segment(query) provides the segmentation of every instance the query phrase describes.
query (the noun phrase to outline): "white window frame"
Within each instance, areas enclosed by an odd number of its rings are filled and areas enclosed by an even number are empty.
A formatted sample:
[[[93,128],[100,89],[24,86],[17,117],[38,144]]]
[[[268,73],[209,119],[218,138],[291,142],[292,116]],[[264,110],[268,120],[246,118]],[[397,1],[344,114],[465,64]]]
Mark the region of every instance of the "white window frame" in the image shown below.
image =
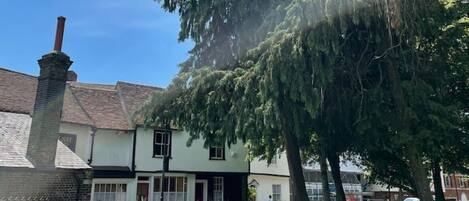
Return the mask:
[[[223,201],[224,199],[224,178],[222,177],[213,177],[213,201]],[[217,192],[218,193],[221,192],[221,197],[219,198],[215,196]]]
[[[165,147],[166,145],[166,156],[170,157],[171,151],[171,132],[165,133],[165,131],[159,130],[154,130],[153,149],[155,149],[155,146],[159,146],[162,151]],[[153,150],[153,157],[163,157],[163,155],[161,154],[157,154],[156,155],[155,150]],[[156,135],[161,135],[161,142],[157,142],[157,138]],[[166,142],[165,144],[165,140],[167,138]]]
[[[225,147],[217,146],[211,146],[209,150],[209,158],[213,160],[224,160],[225,158]],[[214,154],[216,155],[212,156],[211,153],[211,149],[214,149]]]
[[[272,184],[272,201],[281,201],[281,184]],[[276,187],[278,187],[278,192],[276,192]],[[276,195],[278,195],[278,199],[276,199]]]
[[[167,189],[163,189],[164,194],[165,196],[164,200],[167,201],[167,200],[172,201],[174,201],[169,199],[169,194],[179,193],[183,193],[183,200],[186,201],[188,200],[188,178],[185,176],[165,176],[165,180],[166,178],[168,182],[167,187]],[[151,179],[153,179],[153,187],[151,190],[152,195],[152,199],[155,200],[159,201],[160,199],[159,195],[156,193],[160,193],[159,188],[157,190],[159,191],[155,191],[155,189],[156,184],[155,180],[158,179],[161,181],[161,176],[155,176]],[[182,192],[178,191],[177,190],[178,178],[182,178],[184,182],[182,188],[183,186]],[[175,183],[175,191],[170,191],[171,182],[171,178],[175,178],[176,185]],[[161,183],[160,183],[157,185],[161,185]]]
[[[128,195],[128,190],[129,184],[125,182],[115,181],[101,181],[97,182],[93,182],[92,188],[91,199],[93,201],[96,199],[95,193],[97,193],[96,190],[96,186],[99,185],[105,185],[105,189],[106,187],[106,185],[111,185],[111,189],[112,189],[112,185],[115,185],[116,189],[122,189],[117,187],[119,186],[125,185],[125,191],[120,192],[122,193],[123,192],[125,193],[123,197],[119,197],[122,199],[113,199],[113,200],[104,198],[104,201],[116,201],[114,200],[120,201],[125,201],[128,199],[129,193]],[[115,191],[118,192],[120,191]]]

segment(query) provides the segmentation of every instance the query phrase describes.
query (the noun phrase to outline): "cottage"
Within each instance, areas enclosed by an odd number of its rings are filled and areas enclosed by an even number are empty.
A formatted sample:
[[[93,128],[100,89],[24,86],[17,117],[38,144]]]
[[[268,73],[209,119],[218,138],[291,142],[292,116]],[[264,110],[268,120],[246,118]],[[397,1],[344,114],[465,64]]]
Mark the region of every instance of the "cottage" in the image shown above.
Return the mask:
[[[136,112],[151,98],[153,93],[161,88],[130,83],[120,81],[113,85],[78,82],[78,74],[68,70],[71,62],[65,54],[57,50],[40,60],[41,72],[39,77],[29,75],[0,68],[0,132],[6,132],[1,139],[0,150],[15,150],[19,147],[28,147],[0,155],[0,167],[22,163],[27,169],[35,168],[34,164],[51,163],[52,151],[53,147],[45,146],[57,143],[56,169],[60,169],[62,174],[72,174],[65,171],[80,171],[74,175],[79,179],[72,184],[57,183],[57,185],[45,182],[41,192],[55,194],[57,189],[68,189],[67,194],[87,194],[81,200],[110,201],[157,201],[163,196],[166,201],[240,201],[247,200],[248,178],[257,180],[264,194],[259,200],[264,200],[270,195],[274,195],[274,201],[289,201],[289,187],[288,170],[284,156],[281,164],[267,166],[265,162],[257,160],[251,163],[246,160],[247,149],[240,143],[230,146],[205,147],[202,139],[193,141],[191,146],[186,146],[189,136],[185,131],[177,129],[150,128],[142,126],[142,117]],[[2,189],[13,178],[5,177],[13,172],[9,167],[0,177],[0,200],[7,196],[16,196],[29,190],[18,188],[15,192]],[[32,125],[29,146],[25,145],[32,113]],[[33,131],[35,127],[45,131],[36,136]],[[44,108],[52,110],[47,112],[38,112],[35,108]],[[165,155],[168,159],[163,169],[163,159]],[[83,174],[84,170],[92,170],[92,174]],[[42,146],[35,146],[30,142],[36,142]],[[35,121],[47,122],[35,125]],[[44,157],[44,160],[32,160],[36,158]],[[30,173],[35,176],[40,174]],[[34,157],[28,158],[29,154]]]

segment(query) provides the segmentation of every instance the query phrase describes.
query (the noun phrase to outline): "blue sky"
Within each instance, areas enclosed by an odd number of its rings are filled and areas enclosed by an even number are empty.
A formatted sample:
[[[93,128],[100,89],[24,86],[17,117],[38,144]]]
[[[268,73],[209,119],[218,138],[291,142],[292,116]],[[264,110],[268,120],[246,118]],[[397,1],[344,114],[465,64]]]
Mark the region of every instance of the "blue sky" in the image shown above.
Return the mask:
[[[78,73],[78,81],[85,82],[114,84],[118,80],[164,87],[168,85],[178,70],[177,65],[185,60],[188,55],[188,51],[193,45],[191,41],[180,43],[177,40],[179,25],[177,14],[171,14],[164,11],[158,3],[152,0],[7,0],[0,0],[0,67],[38,76],[39,69],[37,61],[42,55],[51,51],[53,47],[57,16],[61,15],[67,17],[62,51],[69,55],[74,62],[71,69]]]

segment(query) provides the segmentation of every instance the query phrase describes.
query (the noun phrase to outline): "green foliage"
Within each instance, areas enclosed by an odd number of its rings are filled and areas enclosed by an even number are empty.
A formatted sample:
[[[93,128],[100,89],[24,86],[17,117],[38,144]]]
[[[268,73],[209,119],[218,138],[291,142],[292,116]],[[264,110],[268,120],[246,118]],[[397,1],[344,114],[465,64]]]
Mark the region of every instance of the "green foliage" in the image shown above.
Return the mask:
[[[205,139],[205,146],[226,143],[230,145],[241,140],[250,148],[250,157],[258,156],[269,159],[279,150],[283,150],[285,141],[281,131],[289,130],[297,139],[301,149],[305,150],[319,139],[323,139],[333,153],[351,152],[360,154],[365,164],[372,170],[375,177],[392,185],[413,189],[415,185],[403,149],[409,146],[415,146],[420,154],[428,159],[435,157],[443,158],[443,163],[462,172],[468,163],[468,116],[469,91],[467,6],[459,2],[394,0],[383,1],[365,0],[214,0],[197,1],[193,0],[164,0],[163,7],[172,12],[177,11],[181,18],[180,41],[190,38],[196,42],[189,59],[181,65],[181,71],[167,90],[157,93],[150,104],[145,107],[147,124],[158,124],[167,119],[188,131],[192,139]],[[391,63],[397,67],[405,103],[402,114],[394,112],[396,107],[388,74]],[[404,129],[397,125],[400,118],[405,118],[407,123]],[[281,117],[287,118],[291,124],[282,126]],[[446,155],[457,155],[458,160],[454,160]],[[395,176],[386,180],[389,175]]]

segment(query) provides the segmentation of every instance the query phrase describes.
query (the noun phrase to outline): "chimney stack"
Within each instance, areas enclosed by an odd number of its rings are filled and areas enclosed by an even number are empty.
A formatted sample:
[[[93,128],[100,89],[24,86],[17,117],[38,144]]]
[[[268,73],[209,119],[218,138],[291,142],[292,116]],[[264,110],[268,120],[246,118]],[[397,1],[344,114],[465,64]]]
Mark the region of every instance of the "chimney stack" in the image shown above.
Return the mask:
[[[64,30],[65,22],[65,17],[59,15],[57,23],[56,34],[54,46],[54,51],[61,52],[63,39]]]
[[[77,74],[73,71],[68,71],[67,74],[67,81],[77,81]]]
[[[61,113],[63,105],[63,99],[67,78],[67,72],[72,63],[71,58],[61,51],[65,18],[60,16],[58,19],[56,38],[53,52],[44,55],[38,61],[40,68],[40,74],[38,78],[38,83],[33,115],[32,120],[26,156],[33,164],[37,168],[55,168],[55,160],[59,130],[61,118]]]

